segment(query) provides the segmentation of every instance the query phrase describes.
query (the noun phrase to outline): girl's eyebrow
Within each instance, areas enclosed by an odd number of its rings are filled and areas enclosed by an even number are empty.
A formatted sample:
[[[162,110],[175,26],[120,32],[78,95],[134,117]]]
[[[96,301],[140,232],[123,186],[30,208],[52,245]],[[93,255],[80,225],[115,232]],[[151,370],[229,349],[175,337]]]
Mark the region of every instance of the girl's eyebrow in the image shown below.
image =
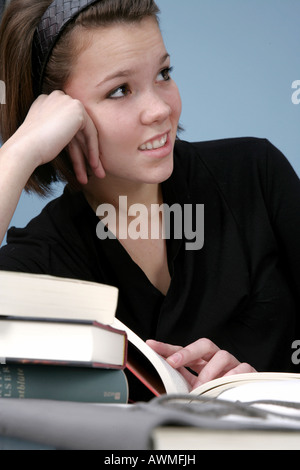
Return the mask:
[[[125,70],[120,70],[108,75],[95,86],[98,87],[109,81],[119,78],[125,78],[131,75],[134,72],[130,69],[123,69]],[[159,64],[163,64],[170,56],[170,54],[166,53],[160,58],[159,63]]]

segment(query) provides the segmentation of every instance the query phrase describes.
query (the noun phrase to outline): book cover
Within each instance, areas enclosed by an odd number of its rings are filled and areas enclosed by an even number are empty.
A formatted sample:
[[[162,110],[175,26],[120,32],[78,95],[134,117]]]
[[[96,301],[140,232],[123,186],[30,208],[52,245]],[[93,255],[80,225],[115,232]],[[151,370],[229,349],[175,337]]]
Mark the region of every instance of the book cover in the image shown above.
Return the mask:
[[[7,398],[30,399],[40,399],[92,403],[104,403],[125,404],[128,400],[128,385],[126,377],[123,370],[101,369],[73,367],[67,366],[63,367],[51,365],[29,364],[6,364],[0,366],[0,399]]]

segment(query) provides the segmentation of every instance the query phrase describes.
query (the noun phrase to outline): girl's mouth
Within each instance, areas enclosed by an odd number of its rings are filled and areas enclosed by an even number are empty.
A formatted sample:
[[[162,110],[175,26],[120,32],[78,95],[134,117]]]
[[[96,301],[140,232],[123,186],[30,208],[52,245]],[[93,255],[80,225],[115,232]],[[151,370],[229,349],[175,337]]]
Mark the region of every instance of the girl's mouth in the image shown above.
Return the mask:
[[[162,136],[162,137],[158,139],[154,139],[146,143],[139,147],[139,150],[155,150],[163,147],[166,145],[168,137],[168,135],[167,133]]]

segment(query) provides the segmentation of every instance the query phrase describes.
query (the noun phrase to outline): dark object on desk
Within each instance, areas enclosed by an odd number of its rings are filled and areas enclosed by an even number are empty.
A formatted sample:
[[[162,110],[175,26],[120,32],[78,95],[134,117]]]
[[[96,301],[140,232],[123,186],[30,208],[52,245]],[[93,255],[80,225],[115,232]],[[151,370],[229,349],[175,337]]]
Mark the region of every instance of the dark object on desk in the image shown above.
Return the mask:
[[[224,432],[239,431],[247,437],[247,433],[258,432],[260,448],[272,444],[274,435],[287,435],[290,448],[300,447],[300,420],[295,419],[292,425],[284,424],[265,419],[267,414],[262,411],[251,409],[246,405],[201,398],[197,404],[172,404],[168,397],[168,404],[155,401],[124,406],[83,404],[63,402],[36,400],[0,399],[0,448],[16,448],[17,444],[33,448],[79,450],[150,450],[154,448],[153,434],[156,430],[166,426],[176,427],[184,434],[185,428],[219,433]],[[223,419],[231,415],[231,420]],[[216,444],[216,449],[220,444],[220,439]],[[198,447],[201,449],[201,440]],[[285,439],[283,446],[287,443]]]

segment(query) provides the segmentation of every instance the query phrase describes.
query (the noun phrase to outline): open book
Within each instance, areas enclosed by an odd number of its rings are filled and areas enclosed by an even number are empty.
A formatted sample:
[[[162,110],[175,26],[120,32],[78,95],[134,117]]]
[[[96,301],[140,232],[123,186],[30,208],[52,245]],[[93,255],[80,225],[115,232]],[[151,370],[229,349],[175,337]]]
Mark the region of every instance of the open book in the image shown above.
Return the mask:
[[[116,311],[118,299],[118,289],[112,286],[91,282],[44,275],[31,274],[15,272],[0,271],[0,316],[31,317],[41,317],[50,319],[59,318],[74,320],[96,321],[109,326],[113,323]]]
[[[166,394],[179,394],[190,395],[192,401],[193,396],[219,397],[225,400],[240,400],[239,390],[242,385],[252,384],[256,385],[255,392],[252,396],[256,399],[262,394],[264,398],[267,394],[263,392],[266,381],[270,384],[292,381],[288,383],[296,381],[300,390],[300,374],[292,373],[253,373],[233,375],[215,379],[198,387],[197,389],[191,391],[187,382],[183,376],[169,365],[166,360],[161,357],[154,351],[139,337],[119,320],[115,319],[113,326],[126,331],[128,339],[128,349],[127,368],[149,392],[149,398]],[[288,399],[286,393],[281,395],[283,399]],[[279,399],[279,394],[277,393],[274,399]],[[273,398],[269,392],[269,399]],[[272,390],[269,386],[268,391]]]

